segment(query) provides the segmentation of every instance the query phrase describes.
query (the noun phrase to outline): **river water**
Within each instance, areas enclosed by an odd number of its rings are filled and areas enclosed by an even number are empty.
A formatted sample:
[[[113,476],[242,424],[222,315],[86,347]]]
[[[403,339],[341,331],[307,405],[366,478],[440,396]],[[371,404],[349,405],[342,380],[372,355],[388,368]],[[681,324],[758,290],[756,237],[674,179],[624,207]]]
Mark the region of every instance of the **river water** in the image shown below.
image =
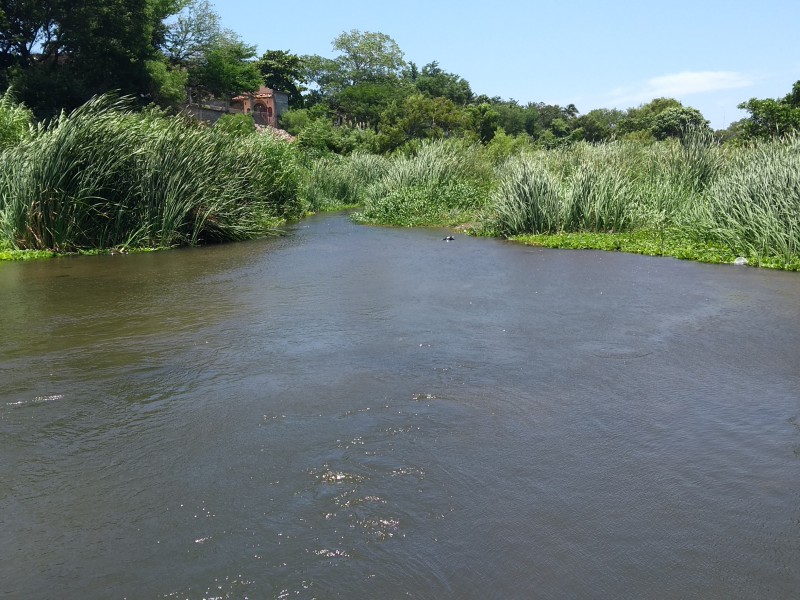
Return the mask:
[[[340,214],[307,218],[284,237],[230,245],[138,255],[70,258],[0,265],[0,597],[73,599],[328,598],[364,599],[655,598],[798,598],[800,579],[800,275],[612,253],[543,250],[463,236],[446,243],[443,230],[360,228]]]

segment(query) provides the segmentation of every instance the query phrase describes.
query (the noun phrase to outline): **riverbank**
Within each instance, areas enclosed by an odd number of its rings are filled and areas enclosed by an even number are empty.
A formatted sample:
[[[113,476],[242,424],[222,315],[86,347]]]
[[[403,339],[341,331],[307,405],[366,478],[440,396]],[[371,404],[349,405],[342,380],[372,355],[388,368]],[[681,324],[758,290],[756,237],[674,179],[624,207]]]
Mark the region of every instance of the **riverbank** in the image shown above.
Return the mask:
[[[109,253],[235,241],[263,236],[308,213],[358,207],[351,216],[357,223],[406,227],[471,225],[473,233],[554,248],[594,248],[727,264],[744,257],[750,265],[791,270],[800,269],[800,135],[736,146],[721,146],[706,132],[688,130],[681,138],[648,144],[639,142],[577,143],[553,149],[509,148],[454,138],[408,145],[393,154],[307,155],[296,145],[269,136],[221,126],[208,127],[156,111],[134,112],[124,101],[103,96],[47,125],[20,129],[0,152],[0,260],[23,260],[75,253]]]
[[[677,229],[664,232],[642,231],[627,233],[580,233],[534,234],[514,236],[508,239],[525,245],[558,249],[595,250],[623,252],[653,256],[661,256],[714,264],[734,264],[738,258],[739,263],[752,266],[793,271],[800,271],[800,257],[789,261],[754,257],[738,257],[728,248],[719,244],[699,243]]]

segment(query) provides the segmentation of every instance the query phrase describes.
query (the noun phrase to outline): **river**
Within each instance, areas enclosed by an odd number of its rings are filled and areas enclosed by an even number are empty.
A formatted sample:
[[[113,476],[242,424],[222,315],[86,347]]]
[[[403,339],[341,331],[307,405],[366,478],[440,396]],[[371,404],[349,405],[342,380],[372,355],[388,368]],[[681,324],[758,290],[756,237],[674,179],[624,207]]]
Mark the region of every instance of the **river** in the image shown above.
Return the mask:
[[[326,598],[367,599],[655,598],[796,599],[800,578],[800,274],[614,253],[546,250],[460,235],[448,243],[443,230],[363,228],[336,214],[308,218],[279,238],[170,252],[0,263],[0,597],[77,599]]]

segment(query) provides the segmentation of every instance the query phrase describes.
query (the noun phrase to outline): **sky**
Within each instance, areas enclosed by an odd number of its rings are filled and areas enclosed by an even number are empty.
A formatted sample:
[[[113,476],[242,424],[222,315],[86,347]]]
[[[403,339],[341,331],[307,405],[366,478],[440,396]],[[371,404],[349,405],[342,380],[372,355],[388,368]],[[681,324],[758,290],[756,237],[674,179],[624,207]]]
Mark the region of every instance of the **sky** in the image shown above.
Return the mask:
[[[354,0],[323,1],[313,0],[282,4],[251,0],[211,0],[223,27],[235,31],[246,43],[257,46],[259,55],[267,50],[287,50],[297,54],[318,54],[332,59],[337,55],[330,44],[340,33],[354,29],[389,34],[398,44],[407,59],[420,67],[435,60],[442,69],[467,79],[474,93],[526,103],[575,104],[582,115],[596,108],[630,108],[660,97],[671,97],[700,110],[717,130],[747,115],[736,106],[751,98],[780,98],[789,93],[794,82],[800,80],[800,0],[671,0],[667,2],[616,0],[518,0],[407,1],[400,3]]]

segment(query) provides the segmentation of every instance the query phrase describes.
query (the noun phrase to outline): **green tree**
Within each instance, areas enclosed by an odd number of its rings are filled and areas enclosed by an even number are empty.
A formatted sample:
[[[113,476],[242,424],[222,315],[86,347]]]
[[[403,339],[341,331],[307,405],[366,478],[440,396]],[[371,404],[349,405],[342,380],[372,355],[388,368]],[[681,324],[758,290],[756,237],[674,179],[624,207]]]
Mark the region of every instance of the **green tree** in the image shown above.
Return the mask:
[[[422,67],[422,72],[415,75],[416,66],[408,71],[409,78],[419,91],[432,97],[444,97],[459,105],[467,105],[471,100],[473,95],[469,83],[464,79],[455,74],[445,72],[439,67],[438,62],[434,61]]]
[[[338,61],[317,55],[304,55],[300,57],[302,65],[301,70],[301,77],[303,81],[312,85],[305,96],[305,104],[311,106],[322,102],[326,102],[346,87],[346,77],[341,64]]]
[[[211,8],[211,4],[206,0],[192,0],[172,20],[168,22],[162,45],[162,51],[171,64],[186,67],[202,59],[203,55],[214,46],[223,35],[219,15]]]
[[[598,142],[608,140],[614,138],[619,129],[619,125],[624,117],[624,112],[617,109],[608,109],[603,108],[591,110],[587,113],[576,118],[575,126],[582,131],[581,139],[592,142]]]
[[[297,107],[302,106],[302,96],[304,77],[304,67],[302,58],[283,50],[272,50],[264,52],[258,61],[258,66],[261,72],[265,85],[273,89],[280,90],[288,93],[290,106]]]
[[[350,84],[369,81],[375,81],[391,77],[397,77],[406,64],[403,58],[403,53],[396,42],[388,35],[377,32],[361,31],[354,29],[349,32],[344,32],[335,38],[332,44],[334,50],[341,52],[340,56],[336,59]]]
[[[383,81],[381,82],[363,82],[348,87],[336,96],[334,104],[337,111],[346,121],[352,124],[374,128],[378,126],[382,114],[392,103],[402,101],[404,97],[408,95],[407,89],[394,82]]]
[[[379,130],[379,139],[383,150],[392,150],[412,139],[439,139],[462,133],[470,129],[472,122],[471,117],[467,111],[456,105],[450,100],[442,97],[433,98],[417,93],[407,97],[402,103],[395,103],[382,114]]]
[[[791,92],[781,99],[765,99],[761,100],[753,98],[737,106],[751,115],[743,121],[742,127],[744,136],[750,138],[764,138],[782,135],[794,131],[800,130],[800,81],[796,81],[793,86]]]
[[[468,113],[471,117],[474,129],[482,142],[487,143],[493,139],[499,127],[500,119],[500,115],[490,103],[483,103],[478,105],[472,105],[468,107]]]
[[[619,124],[620,133],[626,134],[637,132],[644,132],[651,135],[657,115],[668,108],[681,108],[682,104],[677,99],[661,97],[635,108],[629,108],[626,112],[625,117]]]
[[[171,84],[154,62],[165,60],[159,49],[166,34],[165,19],[180,10],[183,0],[1,0],[2,26],[0,33],[0,67],[4,81],[13,84],[21,99],[40,116],[49,116],[62,108],[71,109],[87,100],[92,95],[115,89],[146,102],[159,99],[160,85]]]
[[[213,96],[227,99],[236,94],[258,90],[262,82],[262,76],[257,65],[253,60],[256,55],[256,48],[246,44],[236,37],[226,37],[219,40],[211,49],[207,50],[194,74],[193,84],[200,90]]]
[[[669,137],[681,138],[688,129],[701,129],[710,130],[709,123],[696,108],[680,106],[667,108],[656,115],[651,130],[654,136],[658,140],[663,140]]]

